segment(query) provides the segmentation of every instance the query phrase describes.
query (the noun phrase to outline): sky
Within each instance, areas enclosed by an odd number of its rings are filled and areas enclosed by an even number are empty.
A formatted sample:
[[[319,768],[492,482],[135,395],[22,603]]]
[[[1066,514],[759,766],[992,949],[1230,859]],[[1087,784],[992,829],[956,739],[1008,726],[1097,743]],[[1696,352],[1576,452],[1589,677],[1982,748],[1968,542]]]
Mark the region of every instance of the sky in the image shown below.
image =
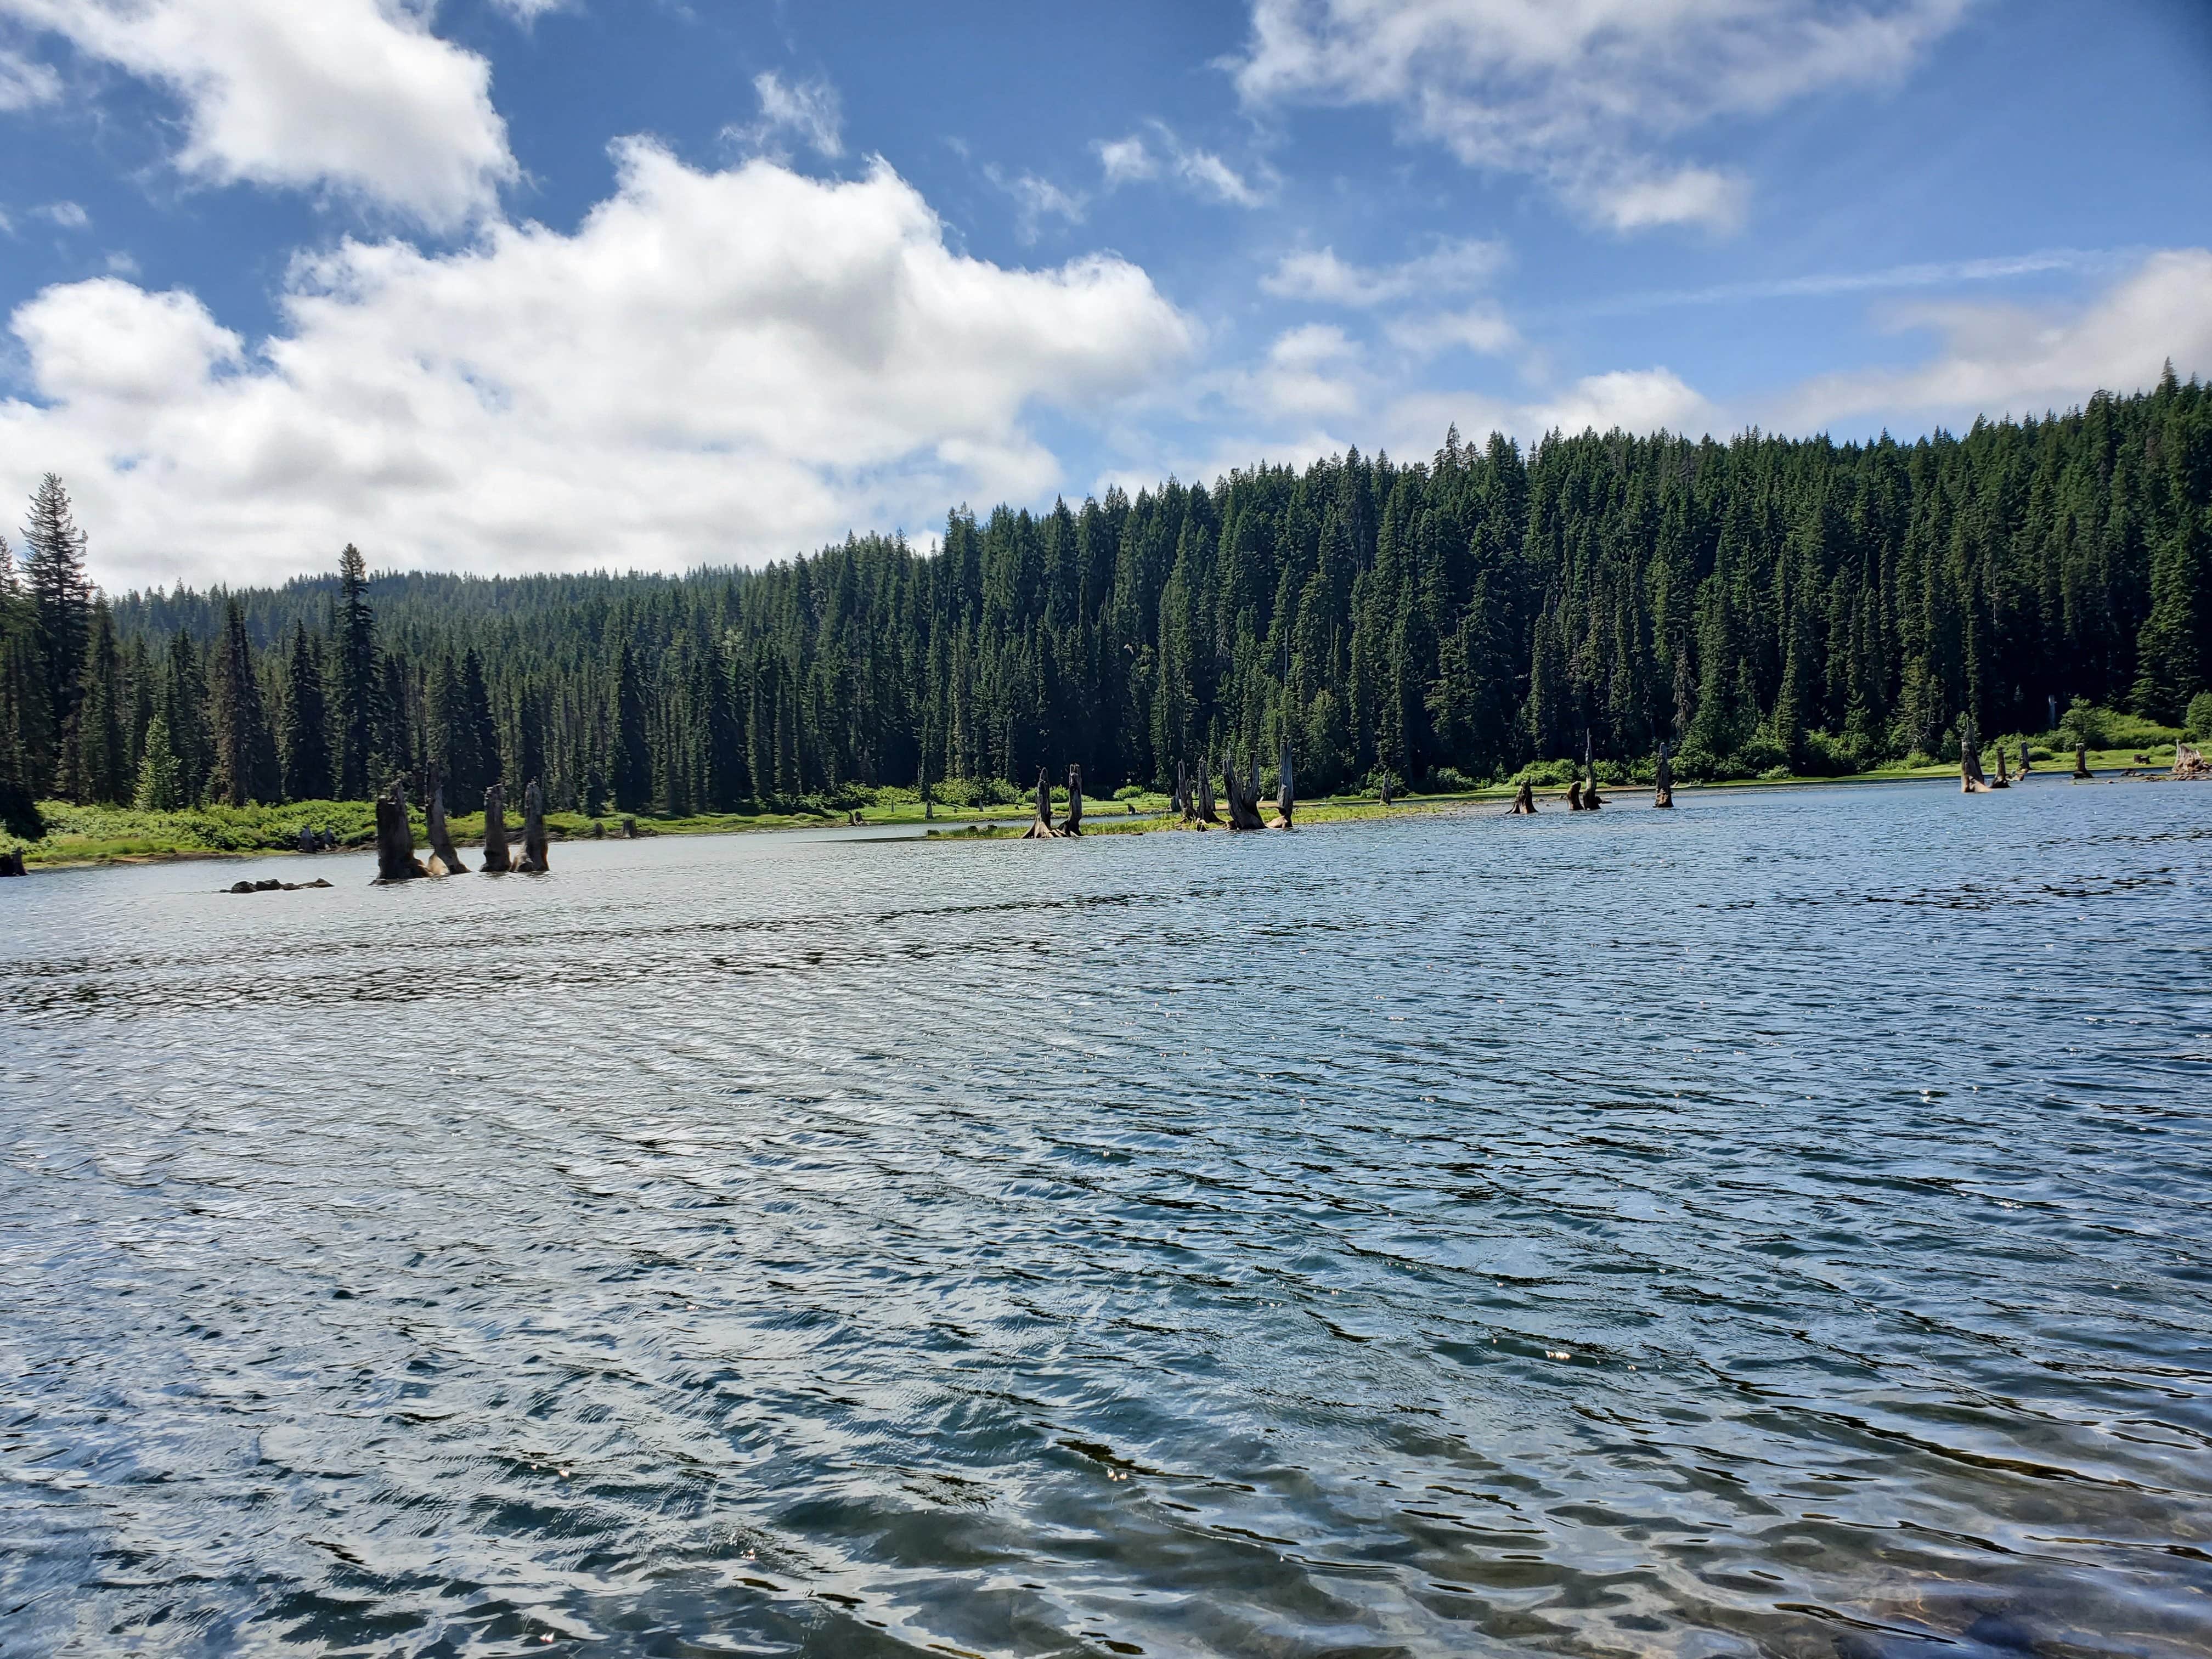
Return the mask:
[[[263,583],[330,568],[349,541],[378,568],[677,570],[792,556],[853,532],[902,531],[925,548],[953,507],[1030,506],[1345,451],[1423,459],[1457,429],[1533,444],[1552,429],[1917,435],[2045,411],[2212,369],[2212,3],[2186,0],[1126,0],[1109,7],[967,0],[0,0],[0,501],[22,501],[46,471],[65,478],[104,586]]]

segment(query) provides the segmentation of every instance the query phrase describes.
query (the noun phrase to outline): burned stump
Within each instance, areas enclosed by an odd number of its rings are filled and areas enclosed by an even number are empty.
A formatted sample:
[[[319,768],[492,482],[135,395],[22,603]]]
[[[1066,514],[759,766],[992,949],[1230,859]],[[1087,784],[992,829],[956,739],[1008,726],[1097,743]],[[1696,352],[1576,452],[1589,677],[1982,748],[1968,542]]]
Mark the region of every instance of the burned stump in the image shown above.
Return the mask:
[[[544,820],[543,799],[539,786],[534,779],[526,785],[525,798],[524,851],[522,859],[516,867],[520,872],[543,873],[550,871],[548,837]]]
[[[1286,830],[1294,829],[1295,800],[1291,757],[1289,744],[1285,741],[1281,749],[1279,760],[1279,784],[1276,805],[1278,817],[1267,827]]]
[[[1050,816],[1049,787],[1046,769],[1040,766],[1036,786],[1035,814],[1032,822],[1020,838],[1056,838],[1060,833],[1054,825]]]
[[[1571,811],[1579,811],[1584,810],[1581,783],[1578,778],[1571,781],[1567,795],[1568,809]]]
[[[504,813],[502,786],[495,784],[486,789],[484,801],[484,858],[482,868],[485,873],[505,873],[512,869]]]
[[[1657,809],[1671,809],[1674,804],[1672,799],[1674,781],[1668,745],[1662,743],[1659,747],[1655,773],[1654,807]]]
[[[1233,758],[1225,752],[1223,762],[1223,780],[1228,800],[1229,828],[1233,832],[1255,831],[1266,828],[1258,807],[1259,778],[1256,757],[1251,763],[1248,781],[1239,781]]]
[[[1531,785],[1524,781],[1519,786],[1507,816],[1534,815],[1537,810]]]
[[[469,871],[453,843],[446,811],[442,780],[436,766],[429,768],[426,793],[426,837],[431,855],[428,866],[429,873],[435,876],[465,873]]]
[[[1978,743],[1970,728],[1961,738],[1961,757],[1962,793],[1990,793],[1993,787],[1984,774],[1981,764]]]
[[[1066,817],[1060,827],[1059,835],[1069,837],[1080,837],[1083,805],[1081,789],[1082,778],[1079,766],[1071,765],[1068,774],[1068,809]]]
[[[376,884],[394,883],[428,876],[429,872],[415,855],[412,835],[405,805],[403,786],[396,781],[387,793],[374,801],[375,836],[379,872]]]

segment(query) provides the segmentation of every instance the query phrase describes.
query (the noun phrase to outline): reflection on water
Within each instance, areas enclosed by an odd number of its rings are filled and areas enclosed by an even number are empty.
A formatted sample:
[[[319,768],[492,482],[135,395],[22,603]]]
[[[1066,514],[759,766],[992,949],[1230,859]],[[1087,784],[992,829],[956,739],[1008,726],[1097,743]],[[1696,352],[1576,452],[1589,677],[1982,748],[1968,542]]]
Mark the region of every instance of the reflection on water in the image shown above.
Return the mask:
[[[2205,791],[2051,782],[1982,799],[1907,787],[1799,791],[1574,817],[1432,816],[1283,835],[968,842],[765,836],[562,848],[554,876],[368,888],[366,860],[322,858],[334,890],[228,896],[221,865],[44,876],[0,889],[0,1650],[11,1654],[155,1652],[1399,1655],[1461,1653],[2181,1654],[2212,1647],[2212,1026]]]

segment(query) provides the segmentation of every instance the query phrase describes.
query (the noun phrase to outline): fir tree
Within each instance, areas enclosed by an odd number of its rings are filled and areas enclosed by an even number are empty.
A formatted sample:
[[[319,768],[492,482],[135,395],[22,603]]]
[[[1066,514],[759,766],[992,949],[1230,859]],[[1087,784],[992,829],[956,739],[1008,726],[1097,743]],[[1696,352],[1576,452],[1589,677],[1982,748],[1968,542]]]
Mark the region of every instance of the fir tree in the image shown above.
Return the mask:
[[[309,634],[304,619],[296,619],[287,660],[283,726],[280,737],[283,793],[289,800],[325,799],[332,793],[333,776],[320,650]]]

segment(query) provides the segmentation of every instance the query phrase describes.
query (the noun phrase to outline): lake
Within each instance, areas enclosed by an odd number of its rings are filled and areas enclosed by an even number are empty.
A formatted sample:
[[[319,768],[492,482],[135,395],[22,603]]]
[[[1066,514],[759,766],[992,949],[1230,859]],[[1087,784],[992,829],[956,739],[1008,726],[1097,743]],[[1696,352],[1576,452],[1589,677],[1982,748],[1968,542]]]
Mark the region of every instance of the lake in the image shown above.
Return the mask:
[[[1058,844],[823,832],[556,846],[554,874],[370,888],[365,855],[49,873],[0,891],[0,1651],[51,1654],[1268,1655],[2204,1653],[2212,1632],[2212,788],[2037,780],[1990,797],[1920,784],[1686,794],[1670,815],[1625,792],[1598,815],[1430,812],[1272,836],[1109,836]],[[331,878],[333,890],[227,896],[239,874]]]

